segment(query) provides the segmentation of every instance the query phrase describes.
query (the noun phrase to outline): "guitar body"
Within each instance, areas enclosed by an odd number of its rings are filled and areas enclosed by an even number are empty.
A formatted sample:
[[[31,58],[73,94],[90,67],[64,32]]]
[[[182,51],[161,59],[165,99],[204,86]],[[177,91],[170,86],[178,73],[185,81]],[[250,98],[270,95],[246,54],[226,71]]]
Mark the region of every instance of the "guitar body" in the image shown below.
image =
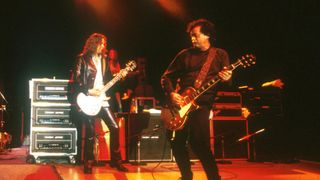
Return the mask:
[[[82,112],[89,116],[93,116],[97,115],[100,111],[102,106],[102,103],[105,99],[105,97],[103,96],[97,96],[99,97],[93,96],[88,96],[83,93],[78,93],[76,101],[78,106]],[[136,64],[135,61],[129,61],[124,69],[121,69],[119,73],[100,90],[101,92],[101,94],[103,94],[118,81],[122,78],[126,76],[128,73],[129,72],[136,68]],[[107,101],[108,99],[108,98],[106,99]]]
[[[83,93],[79,93],[77,97],[77,104],[81,110],[83,112],[87,115],[92,116],[94,116],[98,114],[101,108],[103,99],[99,95],[98,97],[94,96],[88,96]]]
[[[182,95],[184,98],[186,103],[181,106],[179,107],[181,108],[176,107],[170,108],[162,108],[161,113],[161,118],[163,121],[166,128],[173,131],[182,129],[184,126],[187,120],[188,115],[189,113],[197,108],[197,105],[193,102],[195,101],[187,102],[187,99],[189,94],[194,92],[195,90],[194,88],[190,87],[189,86],[182,94]]]

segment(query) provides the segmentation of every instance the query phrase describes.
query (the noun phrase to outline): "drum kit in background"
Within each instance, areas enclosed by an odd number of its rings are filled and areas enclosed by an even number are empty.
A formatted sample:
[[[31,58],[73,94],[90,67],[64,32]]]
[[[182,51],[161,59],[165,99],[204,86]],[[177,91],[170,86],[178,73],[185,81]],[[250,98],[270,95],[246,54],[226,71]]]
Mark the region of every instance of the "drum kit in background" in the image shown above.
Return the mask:
[[[1,117],[0,122],[0,154],[4,152],[9,149],[9,145],[11,144],[12,136],[8,133],[4,131],[4,123],[5,125],[4,116],[4,111],[6,111],[6,107],[5,105],[1,105],[0,108],[0,112],[1,114],[0,119]]]

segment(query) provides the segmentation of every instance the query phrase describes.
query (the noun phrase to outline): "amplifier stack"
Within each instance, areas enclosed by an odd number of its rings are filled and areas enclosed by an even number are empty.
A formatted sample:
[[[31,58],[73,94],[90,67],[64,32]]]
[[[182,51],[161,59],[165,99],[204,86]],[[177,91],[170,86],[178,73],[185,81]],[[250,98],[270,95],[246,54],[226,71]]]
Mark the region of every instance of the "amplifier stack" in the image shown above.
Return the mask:
[[[42,158],[50,157],[61,158],[68,158],[70,163],[75,163],[75,157],[77,154],[77,149],[76,145],[77,139],[77,131],[70,117],[71,105],[68,101],[68,80],[56,79],[31,79],[29,82],[29,96],[31,100],[31,105],[30,136],[30,142],[29,155],[26,161],[33,163],[33,162],[40,163]]]
[[[241,138],[248,135],[248,122],[246,118],[242,114],[242,96],[240,92],[224,91],[218,91],[215,98],[215,101],[212,108],[212,115],[210,123],[211,137],[211,143],[216,156],[219,159],[246,159],[250,156],[249,145],[249,141],[240,142],[237,140]]]

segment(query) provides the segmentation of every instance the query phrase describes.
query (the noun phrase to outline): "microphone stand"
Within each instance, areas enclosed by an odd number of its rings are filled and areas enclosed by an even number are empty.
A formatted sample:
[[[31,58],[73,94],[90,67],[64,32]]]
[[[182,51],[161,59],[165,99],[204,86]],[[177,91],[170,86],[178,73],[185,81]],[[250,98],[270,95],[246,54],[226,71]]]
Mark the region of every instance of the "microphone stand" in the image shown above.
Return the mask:
[[[252,137],[252,145],[253,157],[251,160],[251,156],[248,160],[248,161],[253,162],[257,162],[256,154],[256,150],[255,145],[256,140],[255,138],[257,134],[261,134],[260,133],[265,131],[264,127],[263,129],[261,129],[255,132],[242,137],[243,138],[238,139],[237,143],[238,142],[240,142],[246,140],[250,140]]]
[[[221,137],[220,140],[221,138],[221,143],[222,155],[222,159],[216,161],[217,163],[224,164],[232,164],[232,161],[228,160],[225,160],[225,156],[224,143],[224,136],[223,135],[221,135],[217,137]]]
[[[0,95],[2,98],[6,103],[7,105],[8,103],[8,102],[5,97],[0,90]]]

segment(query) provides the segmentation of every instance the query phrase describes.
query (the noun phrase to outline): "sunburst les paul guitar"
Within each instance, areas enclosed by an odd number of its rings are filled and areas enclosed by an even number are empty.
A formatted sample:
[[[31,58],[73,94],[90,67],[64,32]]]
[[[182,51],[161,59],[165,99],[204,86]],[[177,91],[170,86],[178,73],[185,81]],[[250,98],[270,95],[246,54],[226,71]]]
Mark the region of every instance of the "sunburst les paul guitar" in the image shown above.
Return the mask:
[[[174,107],[166,108],[168,107],[162,108],[161,114],[161,118],[164,122],[165,127],[168,129],[173,131],[182,129],[187,121],[187,117],[189,113],[197,108],[197,106],[195,102],[195,100],[199,97],[205,92],[216,85],[217,83],[221,81],[221,79],[219,76],[215,76],[215,77],[198,89],[197,90],[192,87],[188,87],[187,89],[183,91],[182,95],[184,103],[178,107],[171,105]],[[232,64],[228,67],[227,68],[232,71],[236,69],[237,67],[241,66],[245,68],[254,65],[256,60],[255,56],[251,55],[252,54],[247,54],[238,59],[237,60],[236,62]]]
[[[92,116],[94,116],[98,114],[101,108],[104,97],[105,99],[104,93],[110,89],[115,83],[128,74],[128,72],[133,71],[136,67],[136,62],[134,61],[129,61],[124,69],[121,69],[120,72],[115,75],[112,80],[105,84],[101,90],[101,96],[93,96],[87,95],[83,93],[82,92],[77,95],[77,104],[81,111],[87,115]]]

